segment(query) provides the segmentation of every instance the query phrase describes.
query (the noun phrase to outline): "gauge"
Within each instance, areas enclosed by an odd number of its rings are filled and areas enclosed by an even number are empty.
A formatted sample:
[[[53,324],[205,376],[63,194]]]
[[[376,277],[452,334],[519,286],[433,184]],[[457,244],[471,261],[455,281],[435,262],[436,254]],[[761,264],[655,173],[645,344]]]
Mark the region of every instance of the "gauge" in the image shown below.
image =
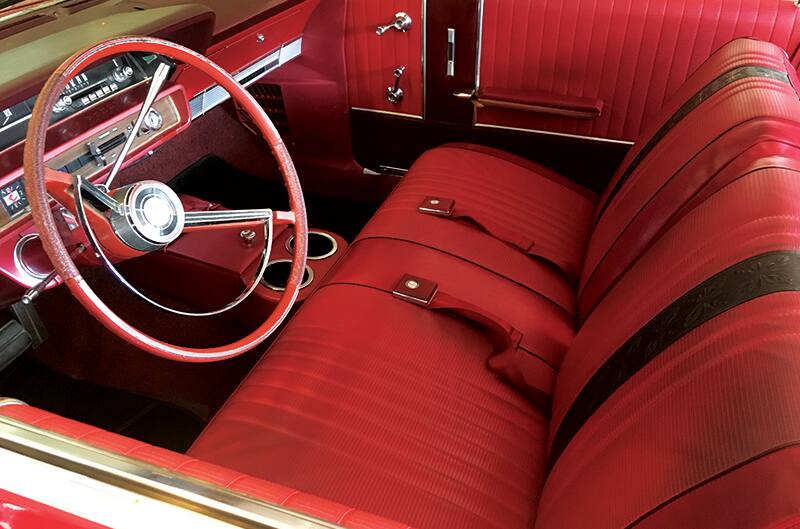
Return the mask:
[[[0,189],[0,200],[11,218],[25,210],[28,206],[28,201],[26,196],[22,179],[18,179],[10,184],[1,188]]]

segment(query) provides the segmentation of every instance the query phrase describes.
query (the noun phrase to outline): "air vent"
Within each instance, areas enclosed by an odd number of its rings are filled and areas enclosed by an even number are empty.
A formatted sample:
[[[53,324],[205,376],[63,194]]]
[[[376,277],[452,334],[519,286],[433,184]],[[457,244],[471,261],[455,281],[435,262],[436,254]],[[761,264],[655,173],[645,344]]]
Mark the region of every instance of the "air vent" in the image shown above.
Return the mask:
[[[248,90],[257,102],[271,119],[281,135],[285,137],[290,135],[290,129],[286,110],[280,85],[274,84],[259,84],[257,83],[250,86]],[[237,111],[240,121],[253,132],[256,133],[255,128],[249,115],[245,112],[237,105]]]

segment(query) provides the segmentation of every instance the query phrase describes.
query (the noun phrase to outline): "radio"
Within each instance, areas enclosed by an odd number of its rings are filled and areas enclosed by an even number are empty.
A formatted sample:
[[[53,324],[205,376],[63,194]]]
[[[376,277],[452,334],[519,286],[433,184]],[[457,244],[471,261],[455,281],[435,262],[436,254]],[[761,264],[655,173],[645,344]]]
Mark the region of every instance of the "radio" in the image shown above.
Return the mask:
[[[133,128],[134,114],[123,119],[99,133],[94,135],[82,144],[76,145],[48,162],[49,166],[60,171],[72,174],[78,174],[85,178],[90,178],[115,161]],[[177,125],[180,119],[176,106],[171,97],[164,97],[154,103],[147,115],[138,136],[134,141],[132,150],[136,150],[157,137],[163,132]]]

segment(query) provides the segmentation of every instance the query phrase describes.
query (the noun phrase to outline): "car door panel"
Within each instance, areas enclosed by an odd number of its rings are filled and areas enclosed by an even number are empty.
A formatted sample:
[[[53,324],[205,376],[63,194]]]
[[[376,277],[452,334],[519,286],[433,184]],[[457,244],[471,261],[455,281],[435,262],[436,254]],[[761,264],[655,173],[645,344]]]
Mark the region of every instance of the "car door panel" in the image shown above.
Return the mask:
[[[478,75],[478,99],[485,92],[505,91],[520,97],[549,95],[569,107],[569,100],[596,101],[603,108],[599,116],[574,117],[559,115],[560,104],[554,103],[549,112],[483,106],[476,109],[476,124],[512,127],[619,140],[634,141],[648,118],[658,111],[664,102],[711,53],[734,38],[748,36],[769,40],[786,49],[794,59],[800,38],[800,28],[797,24],[798,8],[789,0],[546,0],[483,0],[480,39],[480,69]]]
[[[345,52],[348,74],[349,107],[422,117],[424,104],[423,59],[422,61],[424,27],[423,0],[347,0],[345,47]],[[405,33],[392,29],[380,36],[376,35],[376,28],[391,23],[398,12],[404,12],[411,16],[413,22],[411,28]],[[406,69],[398,85],[404,92],[403,100],[396,104],[387,100],[387,88],[394,83],[393,71],[403,65]]]

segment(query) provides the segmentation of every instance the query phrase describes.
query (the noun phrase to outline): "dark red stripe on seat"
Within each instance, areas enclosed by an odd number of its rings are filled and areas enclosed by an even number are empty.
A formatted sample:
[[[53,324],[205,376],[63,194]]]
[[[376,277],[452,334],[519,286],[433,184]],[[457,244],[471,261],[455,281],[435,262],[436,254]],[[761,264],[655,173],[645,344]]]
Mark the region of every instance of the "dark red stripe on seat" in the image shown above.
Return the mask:
[[[600,206],[597,216],[597,223],[599,221],[620,190],[642,162],[669,132],[706,100],[724,88],[740,80],[751,78],[764,78],[776,80],[789,85],[790,81],[787,73],[772,68],[761,66],[742,66],[726,72],[707,85],[688,101],[664,124],[638,153],[615,183]]]
[[[577,432],[614,392],[662,352],[694,329],[733,308],[759,297],[779,292],[800,291],[800,252],[792,250],[768,252],[742,261],[720,272],[685,294],[662,311],[624,343],[594,374],[575,399],[558,427],[550,450],[549,465],[551,469]]]

